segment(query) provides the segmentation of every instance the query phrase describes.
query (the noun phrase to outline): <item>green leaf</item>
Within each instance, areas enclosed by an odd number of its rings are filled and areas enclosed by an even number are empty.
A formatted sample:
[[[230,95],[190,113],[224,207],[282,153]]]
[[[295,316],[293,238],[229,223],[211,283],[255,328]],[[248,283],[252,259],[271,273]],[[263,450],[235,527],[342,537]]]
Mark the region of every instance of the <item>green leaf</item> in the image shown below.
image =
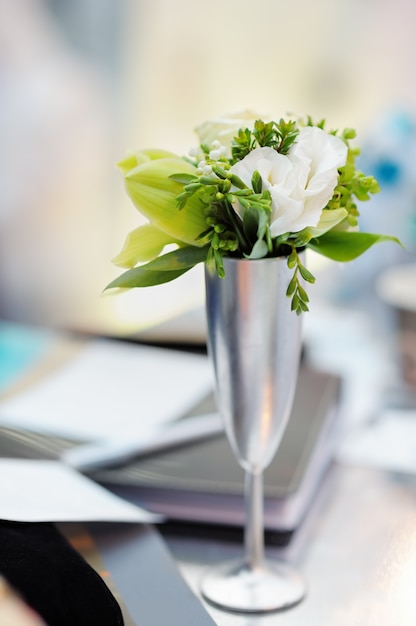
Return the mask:
[[[142,267],[148,270],[155,271],[174,271],[192,267],[197,264],[206,260],[209,246],[200,247],[192,246],[185,246],[161,256],[151,261]]]
[[[221,253],[217,250],[213,249],[213,256],[217,273],[220,278],[224,278],[225,276],[225,272]]]
[[[267,243],[263,240],[257,240],[252,249],[250,254],[244,256],[248,259],[257,259],[264,258],[268,253],[268,248]]]
[[[137,263],[149,261],[159,255],[165,246],[172,243],[176,244],[180,243],[171,236],[158,228],[152,224],[145,224],[135,229],[128,234],[122,249],[112,262],[116,265],[126,268],[133,268]]]
[[[402,245],[399,239],[392,236],[361,232],[337,231],[330,231],[319,237],[310,241],[308,245],[311,249],[335,261],[346,262],[353,260],[365,252],[376,243],[385,242],[389,241]]]
[[[300,232],[301,235],[304,231],[306,235],[310,235],[309,239],[312,238],[316,238],[321,236],[334,227],[346,218],[348,214],[347,210],[343,208],[338,208],[340,209],[323,210],[318,224],[316,227],[309,227]]]
[[[259,220],[259,214],[257,210],[249,206],[244,210],[243,221],[244,231],[248,239],[251,241],[255,240],[257,235]]]
[[[300,308],[300,300],[296,293],[292,298],[291,305],[291,310],[294,311],[298,311]]]
[[[303,302],[309,302],[309,299],[308,295],[303,287],[299,284],[298,285],[298,292],[300,297]]]
[[[262,191],[262,179],[260,174],[256,169],[253,173],[251,181],[253,190],[256,194],[260,194]]]
[[[195,175],[183,173],[179,173],[177,174],[173,174],[169,176],[170,179],[178,183],[186,185],[191,183],[198,179],[199,178]]]
[[[145,266],[141,266],[127,271],[106,286],[105,290],[115,288],[128,289],[133,288],[154,286],[172,281],[191,269],[191,266],[182,270],[170,271],[157,271],[145,269]]]
[[[111,282],[105,289],[116,288],[125,288],[144,287],[151,286],[168,282],[178,277],[199,263],[205,261],[207,257],[209,246],[201,248],[193,246],[187,246],[173,251],[159,257],[139,267],[129,270]]]
[[[311,272],[304,266],[302,264],[298,263],[298,268],[301,275],[304,279],[305,280],[310,283],[314,283],[315,282],[315,278]]]
[[[298,285],[297,276],[297,274],[295,273],[290,281],[287,289],[286,294],[288,297],[292,296],[295,292]]]
[[[298,259],[298,256],[296,251],[294,249],[289,256],[287,262],[287,264],[290,269],[294,268],[297,263]]]
[[[260,210],[258,214],[258,225],[257,236],[259,239],[263,238],[266,233],[267,230],[269,225],[269,215],[264,210]]]

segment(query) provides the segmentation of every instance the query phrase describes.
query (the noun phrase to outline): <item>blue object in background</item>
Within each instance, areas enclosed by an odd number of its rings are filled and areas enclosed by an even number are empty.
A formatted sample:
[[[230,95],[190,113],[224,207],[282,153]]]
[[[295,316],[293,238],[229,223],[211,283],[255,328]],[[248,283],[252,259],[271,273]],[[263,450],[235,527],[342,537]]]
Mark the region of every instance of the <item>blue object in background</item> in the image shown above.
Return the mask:
[[[362,257],[333,270],[333,277],[327,294],[329,298],[343,304],[375,298],[375,287],[377,279],[384,271],[397,264],[415,262],[416,255],[416,118],[412,113],[400,109],[386,112],[377,119],[361,142],[361,154],[357,160],[358,169],[376,178],[380,186],[380,193],[373,196],[369,202],[357,203],[360,214],[359,222],[361,231],[397,236],[403,244],[404,248],[392,243],[382,243],[371,248]]]
[[[416,217],[416,118],[408,112],[399,110],[386,113],[375,123],[374,128],[370,130],[362,145],[362,152],[357,162],[358,167],[367,174],[371,174],[378,180],[381,190],[380,194],[373,197],[368,208],[365,204],[359,206],[361,217],[360,221],[361,229],[379,233],[387,233],[399,237],[409,251],[414,251],[416,247],[412,225]]]
[[[46,351],[51,340],[51,335],[50,331],[39,329],[28,328],[7,322],[0,322],[0,392],[16,378],[37,361]]]

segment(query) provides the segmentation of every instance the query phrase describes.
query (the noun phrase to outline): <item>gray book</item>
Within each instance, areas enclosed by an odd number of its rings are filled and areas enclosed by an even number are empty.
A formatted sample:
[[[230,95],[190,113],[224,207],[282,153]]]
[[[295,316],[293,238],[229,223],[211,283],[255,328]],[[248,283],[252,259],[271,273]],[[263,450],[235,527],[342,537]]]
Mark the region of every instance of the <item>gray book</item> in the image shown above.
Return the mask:
[[[152,511],[160,512],[179,525],[189,524],[236,528],[244,524],[244,474],[233,455],[225,435],[218,435],[209,439],[138,459],[120,467],[94,472],[92,477],[115,493]],[[336,439],[340,384],[339,378],[331,374],[302,366],[300,372],[292,413],[277,454],[264,474],[265,506],[265,530],[288,534],[292,533],[302,521],[332,459]]]

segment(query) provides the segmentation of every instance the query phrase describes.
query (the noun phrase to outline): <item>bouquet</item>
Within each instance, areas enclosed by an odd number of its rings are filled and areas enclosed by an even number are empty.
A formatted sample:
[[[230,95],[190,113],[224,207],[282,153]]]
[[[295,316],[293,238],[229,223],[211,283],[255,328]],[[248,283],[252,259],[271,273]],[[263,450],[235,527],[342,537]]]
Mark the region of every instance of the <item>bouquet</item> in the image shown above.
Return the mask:
[[[264,121],[248,111],[204,123],[197,128],[198,144],[185,158],[164,150],[150,149],[129,155],[119,163],[125,182],[127,192],[138,210],[149,221],[131,232],[114,263],[128,269],[106,288],[128,288],[152,286],[173,280],[200,263],[214,264],[219,277],[224,277],[223,256],[253,260],[284,256],[293,272],[287,291],[292,310],[299,314],[308,310],[308,297],[304,284],[314,282],[315,278],[302,262],[300,252],[308,248],[335,261],[347,262],[356,258],[376,243],[389,240],[400,243],[395,237],[358,231],[358,201],[366,201],[379,190],[377,180],[357,170],[355,161],[360,149],[349,144],[356,134],[353,129],[325,131],[325,120],[315,124],[310,117]]]

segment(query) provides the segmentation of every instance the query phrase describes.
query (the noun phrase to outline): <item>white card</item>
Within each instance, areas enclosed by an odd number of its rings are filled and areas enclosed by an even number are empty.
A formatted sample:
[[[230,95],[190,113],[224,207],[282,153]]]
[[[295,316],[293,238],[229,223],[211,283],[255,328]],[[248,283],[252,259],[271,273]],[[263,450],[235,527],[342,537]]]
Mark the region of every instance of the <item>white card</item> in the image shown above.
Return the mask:
[[[125,501],[63,464],[54,461],[1,458],[0,463],[0,519],[13,521],[32,522],[48,521],[53,522],[92,521],[121,522],[141,522],[145,523],[160,521],[162,518]]]
[[[212,390],[211,368],[207,356],[109,340],[98,339],[89,342],[75,357],[37,384],[17,395],[0,403],[0,424],[32,430],[42,433],[89,441],[100,439],[140,439],[151,434],[162,425],[180,417]]]

